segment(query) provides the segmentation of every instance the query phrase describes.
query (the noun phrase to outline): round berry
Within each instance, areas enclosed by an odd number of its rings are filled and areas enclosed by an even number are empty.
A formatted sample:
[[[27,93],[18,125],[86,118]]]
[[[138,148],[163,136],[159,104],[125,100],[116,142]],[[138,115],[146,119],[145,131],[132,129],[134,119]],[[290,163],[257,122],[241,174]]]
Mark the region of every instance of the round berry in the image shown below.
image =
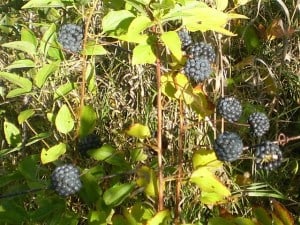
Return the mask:
[[[181,41],[182,50],[184,50],[192,44],[192,39],[188,32],[185,30],[179,30],[178,33],[179,37]]]
[[[278,145],[275,144],[270,141],[266,141],[256,146],[255,157],[255,162],[258,169],[272,170],[280,166],[283,158],[282,153]]]
[[[232,97],[226,97],[222,98],[218,101],[217,108],[218,113],[224,118],[230,122],[234,122],[238,121],[242,113],[242,106],[241,104],[236,98]]]
[[[81,189],[82,185],[79,175],[79,170],[74,166],[70,164],[66,164],[61,166],[56,167],[52,174],[51,185],[54,190],[61,196],[65,196],[64,197],[68,196],[77,192]]]
[[[96,134],[90,134],[88,135],[83,137],[78,140],[77,144],[77,148],[79,152],[83,155],[86,155],[87,151],[91,149],[101,148],[102,144],[98,135]]]
[[[265,113],[259,112],[255,112],[251,114],[248,119],[248,122],[250,126],[250,131],[252,135],[259,137],[263,136],[268,130],[269,130],[270,126],[269,120]]]
[[[212,71],[211,70],[211,66],[209,62],[206,58],[189,58],[186,63],[184,70],[185,74],[190,78],[196,82],[202,82],[209,77]]]
[[[216,55],[214,50],[212,46],[209,44],[202,42],[197,42],[190,45],[190,46],[187,50],[187,52],[190,58],[197,58],[202,57],[200,58],[205,58],[210,62],[208,63],[212,63],[215,61]]]
[[[82,26],[81,26],[74,24],[65,24],[61,26],[61,27],[58,34],[58,41],[63,47],[65,49],[72,52],[78,52],[82,49],[83,31]]]
[[[232,132],[225,131],[225,132],[219,135],[218,136],[215,141],[214,146],[215,152],[218,159],[222,161],[226,161],[231,162],[237,160],[241,155],[243,151],[243,144],[241,138],[236,133]]]

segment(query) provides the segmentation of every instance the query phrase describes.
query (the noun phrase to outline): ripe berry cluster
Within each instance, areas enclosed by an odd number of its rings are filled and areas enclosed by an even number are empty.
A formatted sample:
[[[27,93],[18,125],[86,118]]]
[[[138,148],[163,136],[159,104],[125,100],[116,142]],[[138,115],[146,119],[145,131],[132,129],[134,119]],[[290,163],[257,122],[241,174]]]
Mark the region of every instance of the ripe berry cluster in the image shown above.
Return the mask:
[[[272,170],[280,166],[283,158],[282,153],[278,145],[275,144],[269,141],[265,141],[256,147],[255,158],[255,162],[258,169]]]
[[[65,196],[64,197],[68,196],[77,192],[81,189],[82,185],[79,175],[79,170],[74,166],[70,164],[64,164],[66,165],[59,166],[53,171],[52,176],[52,180],[51,185],[54,190],[61,196]]]
[[[87,155],[86,154],[88,150],[97,148],[101,147],[102,144],[98,135],[96,134],[90,134],[88,135],[83,137],[78,140],[77,144],[77,148],[79,152],[83,155]]]
[[[214,146],[215,152],[218,159],[222,161],[226,161],[231,162],[237,160],[241,155],[243,151],[243,144],[241,138],[236,133],[225,131],[225,132],[219,135],[215,141]]]
[[[260,137],[262,136],[269,130],[270,126],[268,116],[267,118],[266,114],[259,112],[255,112],[251,114],[248,119],[248,122],[250,126],[250,132],[255,136]]]
[[[83,31],[82,27],[78,25],[74,24],[65,24],[61,26],[61,27],[58,34],[58,41],[63,47],[65,49],[72,52],[78,52],[82,49]]]
[[[203,42],[197,42],[193,43],[191,36],[189,35],[187,31],[182,30],[178,32],[178,34],[182,43],[182,49],[185,50],[188,56],[184,69],[184,73],[195,82],[202,82],[210,76],[212,72],[211,67],[211,62],[212,64],[215,60],[216,55],[214,50],[212,46]]]
[[[223,97],[218,101],[217,108],[218,113],[224,118],[230,122],[234,122],[238,121],[242,113],[242,106],[240,102],[234,97]]]

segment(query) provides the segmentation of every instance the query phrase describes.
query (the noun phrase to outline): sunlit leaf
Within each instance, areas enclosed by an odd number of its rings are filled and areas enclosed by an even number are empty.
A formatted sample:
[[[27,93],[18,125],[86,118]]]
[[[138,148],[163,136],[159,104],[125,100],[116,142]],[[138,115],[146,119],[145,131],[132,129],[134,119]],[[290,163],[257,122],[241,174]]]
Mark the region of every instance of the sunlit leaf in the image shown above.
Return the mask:
[[[4,132],[5,138],[8,144],[13,147],[17,146],[21,141],[21,136],[20,131],[13,123],[6,121],[4,121]]]
[[[124,184],[117,184],[111,187],[105,191],[103,195],[103,199],[106,205],[113,207],[119,205],[128,197],[135,186],[135,184],[131,183],[126,183]]]
[[[142,32],[152,24],[152,22],[148,17],[144,16],[137,16],[137,17],[133,19],[129,26],[127,35],[131,37],[134,37]]]
[[[67,105],[64,104],[59,110],[57,115],[55,119],[55,124],[58,131],[62,133],[66,134],[72,130],[74,126],[74,121],[71,113]]]
[[[213,192],[209,192],[203,191],[201,193],[200,200],[202,204],[206,204],[211,205],[217,204],[224,203],[224,195],[217,193]]]
[[[58,0],[31,0],[25,4],[22,8],[22,9],[31,8],[42,8],[47,7],[45,8],[52,7],[64,7],[64,3],[63,5],[62,1]]]
[[[7,80],[16,85],[24,89],[24,90],[31,91],[32,85],[31,81],[28,79],[12,73],[2,72],[0,70],[0,77]]]
[[[53,23],[52,23],[45,32],[40,42],[39,51],[40,52],[42,53],[45,58],[48,53],[48,52],[51,47],[52,44],[53,46],[55,36],[56,34],[56,25]],[[59,58],[58,56],[57,58]]]
[[[230,219],[223,218],[221,217],[213,217],[209,219],[208,224],[209,225],[235,225],[235,224],[233,221],[232,223]]]
[[[54,100],[56,100],[60,98],[61,97],[65,96],[73,90],[77,88],[77,84],[73,82],[68,82],[58,87],[55,91],[54,96]]]
[[[175,94],[177,90],[176,90],[172,74],[168,73],[161,75],[161,83],[162,93],[170,98],[175,98]]]
[[[85,55],[103,55],[107,54],[107,52],[103,46],[102,45],[91,42],[88,42],[86,46],[85,47],[85,48],[82,53]]]
[[[12,41],[14,42],[10,42],[8,43],[2,44],[2,47],[5,47],[14,49],[22,51],[27,53],[32,56],[36,54],[36,49],[35,45],[29,42],[25,41]]]
[[[37,39],[33,31],[27,28],[23,27],[22,26],[21,35],[21,41],[26,41],[33,44],[36,47],[38,43]]]
[[[214,150],[202,149],[194,152],[192,160],[193,160],[193,165],[194,169],[195,169],[201,166],[207,166],[217,168],[221,167],[223,164],[221,161],[217,160]]]
[[[26,59],[22,60],[17,60],[12,63],[13,64],[8,65],[5,69],[11,70],[12,69],[24,68],[28,68],[35,67],[35,63],[32,60]]]
[[[83,106],[81,110],[80,120],[80,124],[79,135],[81,137],[85,136],[91,133],[94,129],[96,124],[97,116],[97,115],[93,107],[88,105],[89,106]]]
[[[252,220],[247,218],[241,217],[237,217],[233,219],[235,225],[256,225]]]
[[[42,68],[40,68],[34,78],[35,83],[37,87],[41,88],[45,83],[48,77],[58,69],[60,64],[60,61],[56,61],[49,64],[45,64]]]
[[[178,61],[180,61],[182,58],[181,43],[180,39],[178,35],[175,31],[168,31],[170,32],[165,32],[161,35],[161,39],[168,48]]]
[[[170,212],[167,210],[164,210],[160,211],[152,218],[147,221],[147,225],[161,225],[165,224],[165,221],[169,220],[170,216]]]
[[[139,44],[133,49],[132,64],[134,65],[141,64],[145,64],[147,63],[152,64],[155,62],[156,58],[156,57],[152,49],[152,46],[148,44]]]
[[[190,179],[191,182],[196,184],[202,191],[216,193],[224,196],[225,197],[231,196],[230,195],[231,193],[230,192],[224,184],[222,184],[220,180],[210,171],[205,167],[200,167],[194,171],[193,172]]]
[[[18,123],[21,124],[27,120],[29,118],[35,114],[35,113],[34,109],[26,109],[28,110],[21,111],[18,116]]]
[[[253,212],[255,216],[258,221],[259,222],[264,225],[273,225],[272,220],[269,214],[265,209],[261,207],[258,207],[253,209]]]
[[[223,11],[227,8],[228,4],[228,0],[216,0],[216,6],[217,10],[222,11]]]
[[[115,30],[122,22],[123,21],[129,18],[134,18],[135,16],[130,11],[126,10],[121,10],[117,11],[112,11],[107,14],[107,16],[106,14],[102,20],[102,26],[103,32],[112,31],[110,30]]]
[[[144,187],[144,192],[148,195],[152,197],[157,197],[158,193],[158,182],[155,171],[150,168],[146,166],[142,166],[142,167],[138,169],[137,174],[138,177],[136,181],[138,186],[143,187]]]
[[[44,164],[55,161],[56,160],[62,155],[66,152],[66,144],[62,143],[60,143],[48,149],[43,148],[41,154],[41,162]]]
[[[143,138],[150,137],[151,135],[149,127],[141,124],[140,123],[137,123],[133,124],[127,129],[125,131],[128,135],[139,138]]]

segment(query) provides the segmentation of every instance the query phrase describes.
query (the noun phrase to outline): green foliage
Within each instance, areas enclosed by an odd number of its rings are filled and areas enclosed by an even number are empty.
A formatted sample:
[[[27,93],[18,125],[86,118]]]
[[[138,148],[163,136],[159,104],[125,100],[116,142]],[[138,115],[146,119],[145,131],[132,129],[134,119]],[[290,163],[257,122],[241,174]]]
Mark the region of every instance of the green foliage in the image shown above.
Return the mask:
[[[270,25],[263,35],[257,27],[268,20],[255,14],[258,8],[256,3],[249,1],[232,1],[164,0],[89,1],[85,0],[33,0],[25,1],[1,1],[0,18],[1,43],[0,76],[0,155],[2,163],[0,182],[0,224],[112,224],[161,225],[186,223],[215,225],[220,224],[254,225],[257,221],[263,225],[274,224],[283,225],[294,224],[292,208],[272,199],[271,210],[267,206],[252,208],[251,204],[274,198],[284,200],[299,198],[291,185],[286,188],[279,184],[280,179],[288,179],[283,175],[293,171],[291,181],[299,177],[298,171],[287,162],[281,174],[258,172],[251,164],[254,157],[251,149],[247,149],[239,162],[224,164],[217,159],[212,146],[215,135],[223,130],[231,129],[243,132],[246,145],[252,146],[258,143],[247,135],[245,122],[249,114],[256,111],[263,111],[274,118],[272,122],[289,120],[298,109],[288,109],[280,115],[281,105],[293,108],[298,100],[299,83],[292,73],[284,73],[273,65],[274,48],[279,36]],[[210,79],[200,84],[193,83],[181,71],[189,56],[181,47],[181,41],[177,32],[185,28],[193,37],[214,43],[219,54]],[[63,198],[56,195],[49,184],[53,167],[71,161],[81,168],[81,179],[83,186],[78,194],[68,198]],[[236,95],[243,99],[244,114],[240,123],[228,124],[214,116],[215,108],[214,101],[225,92],[229,95]],[[58,29],[62,24],[71,22],[85,25],[82,52],[72,53],[64,50],[57,38]],[[76,149],[78,139],[95,132],[104,144],[100,148],[88,150],[87,155],[83,156]],[[156,156],[159,151],[156,127],[162,122],[162,158]],[[288,76],[293,77],[295,93],[286,89],[289,83]],[[281,126],[276,124],[268,138],[274,139]],[[251,171],[254,177],[239,179],[244,171]],[[286,31],[282,37],[294,40],[292,31]],[[263,10],[271,10],[273,5],[263,1]],[[229,216],[222,214],[220,204],[228,209]],[[162,104],[152,104],[159,96],[160,90],[163,96],[158,101]],[[163,115],[159,122],[156,110],[162,110]],[[296,155],[291,161],[297,165],[299,160]],[[164,205],[164,209],[157,207],[161,201]],[[261,37],[272,37],[272,42]],[[296,68],[292,59],[290,68]],[[297,54],[291,50],[290,57]],[[159,199],[161,191],[165,198]],[[258,24],[252,24],[253,17]]]

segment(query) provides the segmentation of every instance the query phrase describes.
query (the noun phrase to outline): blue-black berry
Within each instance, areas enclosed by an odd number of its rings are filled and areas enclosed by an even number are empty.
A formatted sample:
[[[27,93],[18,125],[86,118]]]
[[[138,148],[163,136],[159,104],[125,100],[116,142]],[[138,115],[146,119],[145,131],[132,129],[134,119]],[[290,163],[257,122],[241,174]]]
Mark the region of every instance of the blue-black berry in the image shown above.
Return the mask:
[[[241,139],[238,134],[231,132],[225,131],[225,132],[219,135],[216,139],[214,144],[214,148],[217,158],[222,161],[226,161],[231,162],[237,160],[241,155],[243,151],[243,144]]]
[[[188,32],[185,30],[179,30],[178,33],[179,37],[181,41],[181,44],[182,50],[186,50],[192,43],[192,39]]]
[[[77,148],[79,152],[83,155],[86,155],[87,151],[91,149],[93,149],[100,148],[102,145],[101,141],[98,135],[96,134],[90,134],[88,135],[83,137],[78,140],[77,144]]]
[[[275,144],[270,141],[266,141],[260,144],[261,145],[256,146],[255,157],[255,162],[258,169],[272,170],[280,166],[283,158],[282,153],[278,145]]]
[[[70,164],[66,164],[61,166],[56,167],[52,174],[51,185],[54,190],[61,196],[65,197],[73,194],[77,192],[81,189],[82,185],[79,174],[79,170],[74,166]]]
[[[202,42],[197,42],[190,45],[190,46],[187,50],[187,52],[190,58],[205,58],[211,63],[213,63],[215,61],[216,55],[214,50],[212,46],[209,44]]]
[[[266,114],[261,112],[255,112],[251,114],[248,119],[248,122],[250,126],[250,131],[252,135],[259,137],[263,136],[268,130],[269,130],[270,126],[269,120]]]
[[[186,63],[185,67],[184,68],[184,72],[186,75],[186,76],[190,78],[196,82],[201,82],[208,78],[212,72],[210,62],[205,58],[189,58]]]
[[[65,49],[72,52],[77,52],[81,51],[82,48],[83,32],[82,26],[81,26],[74,24],[65,24],[61,26],[61,27],[58,34],[58,41],[63,47]]]
[[[238,121],[242,113],[242,106],[240,102],[234,97],[224,97],[219,100],[217,106],[217,110],[218,112],[222,117],[230,122],[234,122]]]

